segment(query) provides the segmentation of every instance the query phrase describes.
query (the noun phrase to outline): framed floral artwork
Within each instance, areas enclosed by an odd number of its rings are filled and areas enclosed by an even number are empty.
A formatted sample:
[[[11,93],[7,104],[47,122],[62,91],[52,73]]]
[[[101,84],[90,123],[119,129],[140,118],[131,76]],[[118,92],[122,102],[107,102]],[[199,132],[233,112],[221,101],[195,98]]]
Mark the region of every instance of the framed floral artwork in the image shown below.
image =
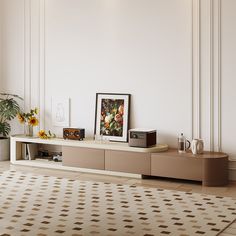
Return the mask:
[[[96,93],[96,100],[95,123],[95,133],[96,137],[98,135],[103,137],[110,141],[114,141],[127,142],[128,138],[129,119],[130,103],[130,99],[131,95],[129,94],[102,93]]]

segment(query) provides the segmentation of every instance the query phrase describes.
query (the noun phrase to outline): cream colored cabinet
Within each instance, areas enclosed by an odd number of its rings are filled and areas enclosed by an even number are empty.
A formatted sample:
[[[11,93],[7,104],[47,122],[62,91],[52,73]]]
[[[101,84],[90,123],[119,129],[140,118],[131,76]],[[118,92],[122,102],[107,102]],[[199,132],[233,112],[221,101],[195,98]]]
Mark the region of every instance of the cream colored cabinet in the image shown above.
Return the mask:
[[[62,147],[63,159],[63,166],[66,166],[84,168],[93,169],[104,170],[105,165],[104,154],[104,150],[102,149],[89,148],[73,147],[68,146],[64,146]]]
[[[23,135],[16,135],[11,137],[11,164],[24,165],[45,168],[51,168],[55,169],[77,171],[90,173],[114,175],[132,177],[142,177],[139,175],[150,175],[151,171],[150,164],[151,160],[150,159],[151,153],[165,151],[168,149],[168,145],[164,144],[158,144],[149,148],[144,148],[130,147],[128,143],[112,142],[100,142],[87,138],[82,141],[72,140],[65,140],[61,138],[46,139],[42,139],[35,137],[27,137]],[[24,160],[21,155],[22,151],[22,143],[28,143],[44,145],[60,146],[62,153],[62,163],[44,160],[37,158],[34,160]]]
[[[50,168],[85,172],[107,174],[112,174],[126,176],[142,175],[151,176],[168,177],[182,179],[202,181],[202,184],[206,186],[222,186],[228,184],[228,154],[217,152],[208,152],[206,151],[202,154],[194,155],[190,152],[179,154],[176,149],[168,149],[168,145],[159,144],[150,148],[139,148],[131,147],[126,143],[111,142],[109,143],[100,143],[93,140],[86,139],[82,141],[57,139],[47,140],[17,135],[11,137],[11,163],[15,164],[46,168]],[[22,160],[22,143],[57,145],[62,146],[62,162],[48,162],[31,159],[32,160]]]

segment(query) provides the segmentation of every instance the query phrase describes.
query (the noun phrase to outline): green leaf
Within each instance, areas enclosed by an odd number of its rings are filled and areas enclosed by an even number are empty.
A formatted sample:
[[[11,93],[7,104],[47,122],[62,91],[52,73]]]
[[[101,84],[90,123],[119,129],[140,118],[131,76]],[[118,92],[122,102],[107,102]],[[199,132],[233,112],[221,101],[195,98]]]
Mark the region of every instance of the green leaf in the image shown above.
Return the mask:
[[[10,124],[6,123],[8,122],[2,122],[4,123],[0,123],[0,134],[3,134],[1,135],[6,136],[10,133],[11,129]]]
[[[24,99],[19,96],[14,94],[6,93],[0,93],[1,96],[10,97],[18,98],[18,99],[22,100]],[[3,99],[5,99],[4,97]],[[2,101],[2,98],[1,99]]]
[[[0,117],[1,117],[6,120],[10,120],[9,121],[15,118],[18,113],[20,112],[20,108],[19,105],[14,99],[10,98],[11,99],[7,99],[0,101]]]
[[[7,123],[7,121],[10,121],[15,118],[20,111],[20,107],[18,103],[15,99],[17,99],[24,100],[19,96],[14,94],[6,93],[0,93],[0,134],[4,135],[2,136],[7,136],[9,133],[11,129],[10,124]]]
[[[115,125],[115,121],[112,121],[110,124],[110,129],[114,129]]]

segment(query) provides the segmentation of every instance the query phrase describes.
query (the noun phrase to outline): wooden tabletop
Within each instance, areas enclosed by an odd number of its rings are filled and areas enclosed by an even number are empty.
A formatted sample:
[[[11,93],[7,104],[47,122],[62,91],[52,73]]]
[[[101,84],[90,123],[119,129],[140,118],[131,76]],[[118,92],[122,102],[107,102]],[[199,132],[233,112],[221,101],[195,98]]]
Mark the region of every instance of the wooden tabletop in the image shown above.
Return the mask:
[[[169,148],[167,151],[160,153],[162,155],[173,156],[188,157],[197,158],[195,157],[200,158],[222,158],[227,157],[229,156],[225,153],[221,152],[216,152],[204,151],[204,153],[202,154],[195,154],[197,155],[191,154],[193,153],[189,150],[185,153],[178,153],[178,150],[173,148]]]
[[[44,144],[48,144],[66,146],[81,147],[88,148],[92,148],[110,150],[125,151],[136,152],[151,153],[162,152],[168,150],[168,145],[166,144],[157,144],[154,146],[148,148],[132,147],[129,146],[128,143],[117,142],[103,141],[96,141],[91,138],[86,138],[82,141],[74,140],[64,140],[63,138],[41,139],[38,137],[30,137],[23,135],[13,135],[15,136],[11,136],[11,140],[17,142],[35,143]]]

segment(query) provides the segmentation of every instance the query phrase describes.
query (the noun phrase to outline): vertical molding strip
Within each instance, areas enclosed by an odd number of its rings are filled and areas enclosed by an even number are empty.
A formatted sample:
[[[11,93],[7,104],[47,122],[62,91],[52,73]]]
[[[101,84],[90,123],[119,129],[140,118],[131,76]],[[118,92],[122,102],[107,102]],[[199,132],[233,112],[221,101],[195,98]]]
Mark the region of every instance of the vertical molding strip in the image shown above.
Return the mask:
[[[24,108],[25,110],[29,110],[31,106],[31,0],[24,0]]]
[[[222,150],[222,93],[222,89],[221,66],[221,10],[222,0],[212,0],[211,11],[211,38],[211,62],[212,66],[211,91],[211,150],[220,151]]]
[[[39,35],[40,38],[39,43],[40,41],[39,50],[40,50],[39,55],[39,64],[40,62],[39,69],[39,73],[40,73],[39,77],[40,81],[39,92],[39,103],[40,115],[39,113],[40,119],[40,129],[45,129],[45,0],[39,0],[40,2],[40,11],[39,18],[40,16],[39,23],[40,24],[39,27],[40,30]]]
[[[221,66],[221,55],[222,57],[221,48],[221,13],[222,1],[220,0],[218,0],[218,151],[221,151],[222,149],[222,88],[222,83]]]
[[[26,7],[26,1],[28,0],[24,0],[24,13],[23,11],[24,24],[23,29],[24,27],[24,31],[23,38],[24,36],[23,42],[24,46],[23,44],[24,57],[23,55],[24,61],[24,66],[23,70],[24,76],[24,99],[23,97],[24,101],[24,110],[28,109],[27,108],[26,99],[26,91],[27,89],[26,78],[26,52],[27,54],[26,49],[26,22],[27,22],[26,15],[27,10]]]
[[[191,52],[191,96],[191,109],[190,107],[191,113],[191,139],[193,139],[194,135],[194,106],[193,91],[193,87],[194,69],[194,56],[193,58],[194,52],[194,32],[193,28],[194,22],[194,0],[192,0],[191,3],[191,35],[191,47],[192,45]]]
[[[197,48],[198,53],[197,72],[198,70],[197,85],[197,99],[198,105],[197,109],[198,123],[197,137],[200,138],[201,138],[201,0],[199,0],[198,3],[198,23],[198,50]]]
[[[213,69],[214,71],[213,64],[213,54],[214,50],[213,31],[213,0],[210,0],[209,3],[209,17],[210,27],[209,34],[210,48],[209,46],[210,64],[209,74],[210,80],[210,87],[209,85],[210,91],[209,90],[210,97],[210,151],[214,151],[214,110],[214,84]]]
[[[24,0],[23,5],[24,3],[23,8],[23,81],[24,85],[23,86],[24,90],[23,92],[24,106],[24,110],[26,107],[25,108],[26,104],[25,102],[26,96],[26,0]]]
[[[201,68],[200,64],[201,56],[201,44],[200,23],[200,16],[201,12],[200,9],[201,5],[200,4],[200,0],[193,0],[192,3],[192,57],[192,138],[199,138],[201,135]]]

